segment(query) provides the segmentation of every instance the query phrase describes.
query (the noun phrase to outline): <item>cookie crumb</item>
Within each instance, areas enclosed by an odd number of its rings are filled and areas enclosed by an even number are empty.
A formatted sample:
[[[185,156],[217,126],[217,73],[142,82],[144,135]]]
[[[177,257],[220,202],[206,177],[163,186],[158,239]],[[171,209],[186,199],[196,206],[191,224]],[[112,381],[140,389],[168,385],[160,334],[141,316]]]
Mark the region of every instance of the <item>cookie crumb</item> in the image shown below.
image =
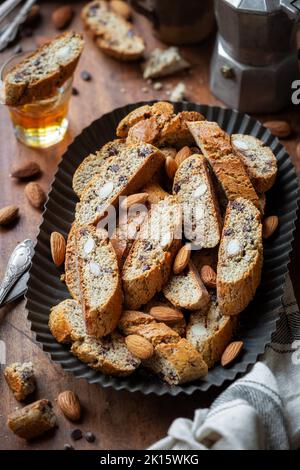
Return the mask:
[[[160,82],[155,82],[153,85],[154,90],[158,91],[161,90],[162,90],[163,86],[164,85]]]
[[[184,99],[186,91],[186,87],[184,83],[183,82],[179,82],[175,87],[171,93],[170,96],[170,100],[175,102],[177,101],[181,101]]]

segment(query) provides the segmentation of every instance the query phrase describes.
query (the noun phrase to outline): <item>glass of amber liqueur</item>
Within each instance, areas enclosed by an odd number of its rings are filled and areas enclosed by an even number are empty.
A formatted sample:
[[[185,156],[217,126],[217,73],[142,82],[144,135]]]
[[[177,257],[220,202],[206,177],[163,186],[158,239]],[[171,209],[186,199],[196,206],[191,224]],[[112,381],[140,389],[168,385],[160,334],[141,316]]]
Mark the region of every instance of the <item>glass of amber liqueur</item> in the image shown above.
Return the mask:
[[[18,140],[30,147],[41,148],[47,148],[61,141],[64,137],[68,127],[68,118],[67,118],[69,102],[71,96],[73,76],[64,82],[62,86],[56,89],[54,94],[46,98],[22,105],[16,107],[8,106],[9,111],[15,134]],[[5,62],[1,69],[0,76],[2,86],[6,74],[21,60],[25,58],[29,52],[16,55]]]

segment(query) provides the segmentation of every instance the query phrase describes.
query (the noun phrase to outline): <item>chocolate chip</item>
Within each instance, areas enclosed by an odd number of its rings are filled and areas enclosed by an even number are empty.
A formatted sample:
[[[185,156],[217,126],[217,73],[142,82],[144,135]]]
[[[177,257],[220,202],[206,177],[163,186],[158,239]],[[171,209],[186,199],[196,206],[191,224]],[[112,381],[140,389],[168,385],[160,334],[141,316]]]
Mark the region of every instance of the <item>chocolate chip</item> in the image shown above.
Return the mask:
[[[243,225],[243,232],[251,232],[251,226],[249,225]]]
[[[91,443],[95,442],[96,438],[94,434],[91,432],[86,432],[84,435],[84,436],[87,441],[87,442]]]
[[[127,181],[127,177],[123,175],[122,174],[119,178],[119,183],[126,183]]]
[[[73,446],[69,444],[64,444],[64,450],[75,450]]]
[[[223,232],[225,236],[229,236],[233,234],[234,234],[234,233],[233,229],[229,228],[228,228],[223,231],[225,232]]]
[[[153,248],[152,242],[151,244],[149,241],[145,241],[144,244],[144,250],[147,251],[151,251]]]
[[[138,156],[142,157],[146,157],[152,153],[152,150],[150,148],[144,147],[140,147],[142,148],[139,148],[137,152],[138,154]]]
[[[142,267],[142,271],[144,272],[150,269],[150,266],[149,265],[145,265],[143,266]]]
[[[79,95],[79,92],[77,88],[76,87],[72,87],[72,95],[75,96]]]
[[[85,81],[90,81],[92,79],[92,75],[87,71],[85,70],[81,72],[81,78]]]
[[[240,202],[234,201],[232,203],[232,208],[233,208],[239,212],[242,212],[243,211],[243,207],[242,204],[238,203]]]
[[[92,5],[89,9],[89,16],[96,16],[96,14],[97,14],[100,7],[100,4],[94,4],[96,5]]]
[[[177,191],[179,191],[181,186],[179,185],[181,184],[175,183],[173,189],[173,191],[175,194],[179,192]]]
[[[117,151],[116,147],[112,146],[108,149],[108,155],[111,156],[117,155]]]
[[[19,44],[18,45],[17,44],[13,50],[14,53],[17,54],[22,52],[23,50],[22,46]]]
[[[80,429],[76,428],[77,429],[72,430],[70,434],[71,438],[76,441],[77,440],[78,440],[82,438],[82,431]]]
[[[132,38],[133,36],[134,38],[135,34],[133,30],[132,29],[128,30],[127,35],[127,36]]]
[[[120,169],[119,165],[115,164],[113,164],[109,166],[108,169],[109,170],[113,172],[117,173]]]

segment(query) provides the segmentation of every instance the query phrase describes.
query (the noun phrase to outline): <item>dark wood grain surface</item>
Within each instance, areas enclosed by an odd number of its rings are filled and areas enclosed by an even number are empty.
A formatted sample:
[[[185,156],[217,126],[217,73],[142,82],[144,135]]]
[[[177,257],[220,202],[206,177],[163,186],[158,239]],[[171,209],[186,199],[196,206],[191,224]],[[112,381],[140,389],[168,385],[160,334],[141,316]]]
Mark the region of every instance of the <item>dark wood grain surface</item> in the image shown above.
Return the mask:
[[[20,220],[11,230],[0,228],[0,277],[2,276],[10,254],[16,244],[26,238],[35,239],[41,219],[41,213],[30,206],[24,196],[24,184],[13,180],[8,176],[14,166],[30,160],[35,160],[42,166],[43,174],[39,181],[47,192],[60,158],[67,146],[81,130],[103,114],[128,103],[150,99],[167,99],[166,90],[183,79],[187,87],[187,97],[192,101],[208,104],[220,104],[208,91],[208,68],[214,37],[199,46],[183,48],[183,53],[193,65],[192,71],[163,80],[164,90],[156,92],[141,78],[140,65],[120,63],[103,55],[93,44],[90,38],[86,37],[86,46],[76,74],[74,83],[80,95],[72,97],[70,112],[70,128],[64,142],[46,151],[32,150],[17,142],[14,136],[8,113],[3,105],[0,110],[0,207],[10,204],[17,204],[20,209]],[[38,388],[36,398],[48,397],[53,403],[59,392],[68,389],[76,391],[84,407],[83,419],[79,426],[82,430],[94,432],[97,437],[96,444],[89,444],[83,439],[76,442],[76,449],[139,449],[144,448],[163,436],[174,418],[182,416],[192,417],[195,408],[207,406],[216,394],[212,392],[205,395],[181,396],[176,398],[168,397],[144,396],[138,393],[118,392],[88,384],[83,380],[77,380],[62,371],[61,367],[52,363],[36,343],[27,320],[24,301],[19,301],[0,309],[0,340],[5,341],[7,353],[6,363],[32,360],[37,373]],[[19,406],[0,375],[0,449],[61,449],[65,443],[71,443],[69,432],[75,427],[58,412],[59,428],[53,435],[42,438],[29,444],[14,436],[5,426],[7,414]],[[34,35],[20,41],[25,50],[34,48],[36,35],[51,36],[56,34],[49,18],[57,2],[44,2],[42,6],[43,20],[34,31]],[[284,111],[275,118],[286,118],[292,123],[293,135],[285,143],[299,174],[300,170],[300,157],[296,158],[295,153],[296,144],[300,137],[299,106]],[[160,42],[153,37],[148,21],[135,14],[135,23],[146,39],[148,51]],[[300,250],[295,242],[291,271],[294,284],[299,283],[300,263]],[[88,70],[92,75],[92,81],[86,82],[79,77],[81,70]],[[78,13],[71,26],[81,32],[82,26]],[[13,54],[13,47],[0,54],[0,63]],[[72,2],[78,11],[84,2]],[[261,116],[262,120],[267,120],[273,116]],[[299,288],[297,295],[300,301]]]

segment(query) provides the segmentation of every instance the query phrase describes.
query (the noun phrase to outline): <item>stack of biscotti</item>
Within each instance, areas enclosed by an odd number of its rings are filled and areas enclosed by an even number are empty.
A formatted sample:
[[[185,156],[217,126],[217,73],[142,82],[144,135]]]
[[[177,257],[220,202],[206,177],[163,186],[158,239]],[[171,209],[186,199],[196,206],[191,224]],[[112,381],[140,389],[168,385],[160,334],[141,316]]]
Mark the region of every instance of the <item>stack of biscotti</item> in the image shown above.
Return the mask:
[[[82,310],[78,302],[74,300],[68,299],[51,308],[49,320],[49,327],[51,332],[59,343],[63,343],[72,344],[71,351],[74,355],[94,369],[100,371],[105,374],[120,376],[130,375],[140,364],[139,359],[132,355],[126,346],[123,336],[116,332],[114,332],[104,338],[96,338],[87,334]]]
[[[201,378],[217,363],[234,333],[237,317],[252,300],[259,285],[263,260],[261,205],[276,176],[277,167],[274,155],[262,142],[252,136],[228,135],[215,123],[207,122],[198,113],[186,112],[175,114],[171,103],[159,102],[154,104],[141,106],[124,117],[117,127],[117,139],[104,145],[99,151],[83,160],[74,175],[73,188],[80,199],[67,241],[65,263],[65,281],[73,300],[67,300],[52,309],[49,326],[57,341],[71,344],[71,352],[82,361],[104,373],[126,376],[140,366],[151,370],[169,384],[176,385]],[[116,215],[116,223],[110,231],[111,214]]]
[[[83,49],[83,40],[82,35],[74,32],[66,32],[49,42],[40,47],[26,58],[15,66],[6,76],[4,81],[5,99],[5,104],[12,106],[19,106],[50,97],[56,93],[58,88],[63,85],[66,80],[71,77],[74,72]]]
[[[81,16],[85,27],[90,31],[94,38],[96,43],[101,50],[108,55],[123,61],[131,61],[141,58],[145,49],[145,45],[142,37],[135,32],[132,24],[126,20],[114,10],[111,7],[110,2],[103,0],[96,0],[89,3],[83,8]]]

